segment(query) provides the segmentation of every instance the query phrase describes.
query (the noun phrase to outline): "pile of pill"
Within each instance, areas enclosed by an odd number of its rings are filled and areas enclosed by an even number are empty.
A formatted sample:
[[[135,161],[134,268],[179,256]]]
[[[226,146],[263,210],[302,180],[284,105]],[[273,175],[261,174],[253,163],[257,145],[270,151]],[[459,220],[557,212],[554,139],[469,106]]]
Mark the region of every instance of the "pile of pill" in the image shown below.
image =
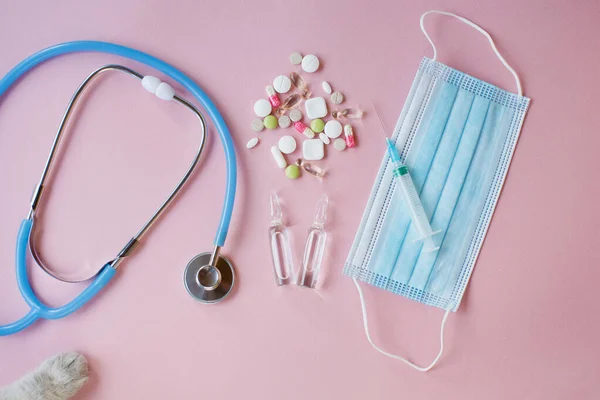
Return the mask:
[[[342,124],[339,120],[362,119],[363,111],[352,108],[330,111],[325,96],[313,97],[302,77],[296,72],[291,72],[289,76],[279,75],[265,88],[266,98],[258,99],[254,104],[254,113],[259,118],[253,119],[251,127],[254,132],[260,132],[264,130],[286,129],[291,127],[303,137],[302,145],[298,146],[295,137],[291,135],[281,136],[271,148],[271,153],[277,166],[285,171],[285,175],[290,179],[297,179],[303,170],[312,175],[321,178],[325,175],[324,170],[311,162],[321,160],[326,156],[325,147],[330,144],[338,151],[343,151],[347,148],[353,148],[356,144],[353,127],[349,124]],[[311,54],[303,56],[297,52],[290,54],[290,60],[293,65],[300,65],[303,71],[310,74],[319,70],[321,64],[318,57]],[[333,90],[330,82],[322,81],[321,89],[334,106],[344,103],[344,96],[341,92]],[[298,147],[302,149],[302,158],[298,158],[295,163],[288,163],[286,156],[295,152]],[[253,137],[247,143],[246,147],[252,150],[259,142],[258,137]],[[325,120],[329,114],[333,119]],[[304,107],[300,106],[304,99]],[[306,117],[307,123],[302,121]]]

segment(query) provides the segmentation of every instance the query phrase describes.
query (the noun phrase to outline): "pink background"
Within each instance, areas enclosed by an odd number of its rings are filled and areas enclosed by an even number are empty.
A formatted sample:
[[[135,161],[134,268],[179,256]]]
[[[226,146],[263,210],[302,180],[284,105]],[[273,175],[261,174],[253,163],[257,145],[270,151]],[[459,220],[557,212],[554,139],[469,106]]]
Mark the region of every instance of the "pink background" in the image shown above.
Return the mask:
[[[91,304],[65,320],[38,323],[15,336],[0,338],[0,385],[13,381],[47,357],[61,351],[78,350],[89,358],[93,375],[78,399],[169,398],[359,399],[363,398],[552,399],[597,397],[600,326],[597,295],[600,278],[598,241],[600,183],[598,83],[600,5],[594,1],[444,1],[398,2],[298,1],[180,2],[136,0],[92,2],[5,2],[0,18],[0,74],[5,73],[23,58],[51,44],[78,39],[110,40],[154,54],[187,72],[216,100],[233,134],[239,157],[239,188],[231,231],[224,253],[235,263],[239,283],[230,299],[217,306],[202,306],[189,297],[182,284],[182,271],[191,257],[211,248],[224,191],[224,156],[213,132],[199,173],[131,259],[123,263],[116,280]],[[341,272],[383,152],[380,125],[368,106],[374,98],[387,125],[393,127],[422,56],[431,56],[431,49],[418,28],[419,14],[434,7],[456,12],[487,28],[522,78],[525,94],[533,99],[501,198],[460,311],[447,321],[447,351],[434,371],[424,375],[376,353],[365,340],[356,288]],[[114,74],[92,91],[75,124],[43,212],[40,247],[47,259],[63,273],[86,274],[113,257],[179,179],[198,141],[198,126],[189,113],[145,95],[132,79]],[[79,55],[57,58],[26,76],[0,103],[0,312],[2,324],[18,318],[28,310],[18,294],[14,274],[14,240],[67,101],[84,77],[98,66],[123,59],[103,55]],[[355,127],[359,147],[339,154],[330,149],[324,164],[330,173],[322,184],[308,176],[294,182],[286,179],[270,160],[269,147],[281,132],[263,132],[261,145],[250,152],[243,147],[251,136],[252,105],[274,76],[292,71],[288,56],[293,51],[319,54],[324,65],[320,73],[307,77],[316,93],[323,78],[347,95],[347,105],[362,105],[370,114]],[[294,239],[295,256],[298,261],[317,199],[323,191],[331,197],[330,242],[324,266],[323,285],[318,291],[275,287],[267,237],[269,191],[279,191]],[[435,356],[441,311],[366,286],[374,341],[423,365]],[[479,34],[453,20],[433,15],[427,24],[439,47],[439,61],[513,91],[515,84]],[[83,287],[58,283],[34,268],[34,285],[41,297],[52,305],[63,304]],[[123,62],[148,74],[149,69],[127,61]]]

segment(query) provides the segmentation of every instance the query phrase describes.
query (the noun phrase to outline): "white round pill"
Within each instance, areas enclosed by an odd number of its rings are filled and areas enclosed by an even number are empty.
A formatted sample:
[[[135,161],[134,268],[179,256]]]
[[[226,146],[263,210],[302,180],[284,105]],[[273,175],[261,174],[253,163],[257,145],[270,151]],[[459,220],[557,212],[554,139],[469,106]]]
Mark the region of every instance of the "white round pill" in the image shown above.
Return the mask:
[[[331,96],[331,101],[335,104],[340,104],[344,101],[344,97],[342,93],[338,92],[334,92]]]
[[[286,93],[290,90],[291,86],[291,82],[290,78],[284,75],[280,75],[275,78],[273,82],[273,87],[275,91],[282,94]]]
[[[334,141],[333,145],[336,150],[341,151],[345,150],[347,146],[345,140],[341,138],[339,138]]]
[[[278,147],[281,152],[285,154],[289,154],[293,153],[296,149],[297,145],[295,139],[291,136],[288,135],[281,137],[278,142]]]
[[[297,52],[293,52],[290,56],[290,60],[292,64],[297,65],[301,64],[303,58],[301,53]]]
[[[252,121],[252,130],[256,132],[260,132],[264,129],[264,125],[262,120],[260,119],[256,119]]]
[[[254,111],[256,115],[262,118],[265,117],[271,113],[272,109],[270,102],[264,99],[259,99],[254,105]]]
[[[330,139],[324,132],[320,132],[322,133],[319,133],[319,138],[326,144],[330,144]]]
[[[319,60],[315,55],[310,54],[305,56],[304,56],[302,60],[302,68],[305,72],[310,73],[317,71],[320,65],[320,61]]]
[[[325,134],[330,138],[336,138],[340,136],[343,130],[342,124],[339,121],[335,120],[331,120],[326,123],[324,129]]]
[[[297,109],[293,109],[292,111],[291,109],[289,116],[291,120],[291,121],[295,122],[300,121],[303,117],[301,110]]]
[[[289,117],[285,115],[281,115],[278,120],[278,124],[280,128],[286,128],[290,126],[291,124],[291,122],[290,117]]]
[[[332,93],[332,89],[330,84],[326,81],[323,81],[322,84],[322,89],[326,92],[324,93],[330,94]]]
[[[253,148],[258,144],[259,140],[260,139],[256,138],[257,137],[251,139],[247,142],[246,146],[248,149],[252,149]]]

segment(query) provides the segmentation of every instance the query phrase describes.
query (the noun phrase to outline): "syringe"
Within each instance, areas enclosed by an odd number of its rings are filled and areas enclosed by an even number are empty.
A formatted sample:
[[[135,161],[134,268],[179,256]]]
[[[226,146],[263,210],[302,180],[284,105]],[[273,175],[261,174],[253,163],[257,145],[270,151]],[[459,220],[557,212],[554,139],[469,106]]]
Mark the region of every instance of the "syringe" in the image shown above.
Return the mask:
[[[401,189],[404,201],[408,208],[410,213],[411,220],[420,236],[419,240],[424,240],[424,250],[428,252],[438,251],[439,247],[434,240],[433,236],[441,231],[433,231],[422,205],[418,194],[408,170],[407,166],[402,162],[399,153],[391,139],[386,136],[386,140],[388,153],[391,160],[394,165],[393,175],[397,180]],[[382,126],[385,136],[385,127],[373,101],[373,106]]]

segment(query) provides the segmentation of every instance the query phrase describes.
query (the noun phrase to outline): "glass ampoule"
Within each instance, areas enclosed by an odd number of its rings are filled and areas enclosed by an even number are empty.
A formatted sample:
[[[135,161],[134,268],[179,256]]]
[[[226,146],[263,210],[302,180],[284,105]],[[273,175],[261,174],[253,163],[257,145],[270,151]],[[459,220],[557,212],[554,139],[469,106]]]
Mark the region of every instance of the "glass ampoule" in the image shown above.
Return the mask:
[[[270,198],[270,214],[271,220],[269,230],[269,234],[276,284],[280,286],[292,283],[295,281],[291,243],[289,232],[283,221],[283,217],[278,195],[275,193],[271,193]]]
[[[327,238],[327,234],[324,227],[327,217],[327,212],[329,201],[327,195],[323,195],[318,202],[315,217],[312,225],[309,230],[306,242],[305,247],[300,278],[298,284],[305,287],[314,288],[317,284],[320,271]]]

